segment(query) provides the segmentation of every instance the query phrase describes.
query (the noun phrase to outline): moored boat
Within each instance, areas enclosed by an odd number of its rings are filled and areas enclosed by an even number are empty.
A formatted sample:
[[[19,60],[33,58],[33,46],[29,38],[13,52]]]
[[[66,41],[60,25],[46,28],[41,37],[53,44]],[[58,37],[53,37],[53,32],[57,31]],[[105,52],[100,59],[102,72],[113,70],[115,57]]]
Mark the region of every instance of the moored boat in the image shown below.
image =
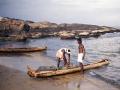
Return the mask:
[[[60,69],[46,70],[41,70],[41,71],[37,69],[37,70],[32,69],[29,65],[27,68],[28,68],[27,74],[31,77],[36,77],[34,78],[41,77],[46,77],[55,76],[67,74],[71,73],[80,72],[81,68],[79,66],[71,67],[67,68],[69,69]],[[92,69],[100,67],[104,65],[110,64],[108,63],[110,62],[106,59],[103,59],[97,62],[94,62],[90,64],[84,65],[84,70]]]
[[[0,48],[0,53],[21,53],[32,52],[36,52],[43,51],[47,49],[47,47],[24,47],[22,48]]]

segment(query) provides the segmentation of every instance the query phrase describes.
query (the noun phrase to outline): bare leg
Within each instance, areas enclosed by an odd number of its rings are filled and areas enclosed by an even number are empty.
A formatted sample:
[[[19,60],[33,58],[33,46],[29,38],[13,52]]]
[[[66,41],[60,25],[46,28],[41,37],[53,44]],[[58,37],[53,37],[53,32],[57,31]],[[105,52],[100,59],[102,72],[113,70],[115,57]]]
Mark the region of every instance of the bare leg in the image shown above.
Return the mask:
[[[60,58],[58,58],[57,68],[59,68],[60,62]]]
[[[84,68],[82,63],[80,62],[79,64],[81,68],[81,74],[84,74]]]
[[[67,59],[65,57],[64,62],[64,66],[68,65],[67,64]]]
[[[68,61],[67,64],[69,68],[70,65],[70,54],[68,54]]]

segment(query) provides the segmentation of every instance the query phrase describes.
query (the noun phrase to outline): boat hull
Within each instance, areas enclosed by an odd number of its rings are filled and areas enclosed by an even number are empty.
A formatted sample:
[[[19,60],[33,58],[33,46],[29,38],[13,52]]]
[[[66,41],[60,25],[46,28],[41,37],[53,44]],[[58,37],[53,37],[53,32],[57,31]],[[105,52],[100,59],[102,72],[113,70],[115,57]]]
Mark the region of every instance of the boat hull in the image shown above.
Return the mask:
[[[70,68],[66,69],[59,70],[45,71],[39,71],[39,72],[36,70],[35,70],[28,66],[28,70],[27,74],[31,77],[46,77],[55,76],[67,74],[71,73],[80,72],[81,70],[81,68],[79,67],[75,67],[68,69]],[[91,64],[84,65],[84,70],[92,69],[96,68],[109,64],[109,61],[106,59],[102,60],[101,60],[97,62],[95,62]]]
[[[23,53],[32,52],[36,52],[43,51],[47,49],[47,47],[27,47],[29,48],[25,47],[27,48],[0,48],[0,53]]]

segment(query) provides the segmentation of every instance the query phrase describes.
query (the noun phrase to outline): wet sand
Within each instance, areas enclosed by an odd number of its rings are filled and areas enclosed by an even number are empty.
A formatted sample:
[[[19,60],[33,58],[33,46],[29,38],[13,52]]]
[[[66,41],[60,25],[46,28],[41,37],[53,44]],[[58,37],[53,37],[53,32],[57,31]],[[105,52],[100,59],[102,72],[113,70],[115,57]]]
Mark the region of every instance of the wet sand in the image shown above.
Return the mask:
[[[6,67],[2,65],[0,65],[0,90],[119,90],[119,89],[113,86],[112,85],[101,80],[90,76],[86,74],[85,73],[84,78],[82,75],[81,77],[79,73],[66,75],[62,76],[60,76],[49,78],[40,78],[34,79],[36,78],[31,78],[25,73],[27,72],[21,72],[21,71]]]

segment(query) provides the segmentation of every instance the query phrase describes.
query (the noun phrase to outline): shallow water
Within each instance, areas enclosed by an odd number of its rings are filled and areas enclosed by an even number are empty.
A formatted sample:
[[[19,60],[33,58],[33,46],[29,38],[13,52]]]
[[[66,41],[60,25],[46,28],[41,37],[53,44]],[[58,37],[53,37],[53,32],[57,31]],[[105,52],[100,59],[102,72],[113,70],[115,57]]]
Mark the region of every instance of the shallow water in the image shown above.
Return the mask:
[[[0,43],[0,47],[19,47],[36,46],[40,46],[38,47],[44,46],[48,46],[48,50],[43,52],[30,53],[22,54],[11,54],[13,53],[5,54],[0,54],[0,64],[10,68],[17,69],[23,72],[26,72],[26,67],[27,65],[31,65],[32,67],[37,68],[40,66],[49,66],[53,65],[56,66],[56,62],[57,62],[55,57],[56,51],[60,48],[65,47],[70,48],[72,52],[71,57],[71,63],[76,64],[77,64],[77,44],[76,40],[61,40],[58,38],[45,38],[43,39],[31,39],[26,42],[9,42],[11,41],[5,42],[1,41]],[[99,60],[97,59],[105,58],[110,59],[110,64],[107,66],[103,66],[105,67],[95,70],[90,70],[88,74],[88,75],[95,76],[103,80],[108,81],[113,84],[113,83],[118,86],[120,86],[120,61],[119,63],[120,57],[120,33],[110,33],[103,35],[98,38],[91,38],[83,39],[83,44],[85,45],[86,51],[86,56],[84,62],[85,63],[89,63],[95,61]]]

